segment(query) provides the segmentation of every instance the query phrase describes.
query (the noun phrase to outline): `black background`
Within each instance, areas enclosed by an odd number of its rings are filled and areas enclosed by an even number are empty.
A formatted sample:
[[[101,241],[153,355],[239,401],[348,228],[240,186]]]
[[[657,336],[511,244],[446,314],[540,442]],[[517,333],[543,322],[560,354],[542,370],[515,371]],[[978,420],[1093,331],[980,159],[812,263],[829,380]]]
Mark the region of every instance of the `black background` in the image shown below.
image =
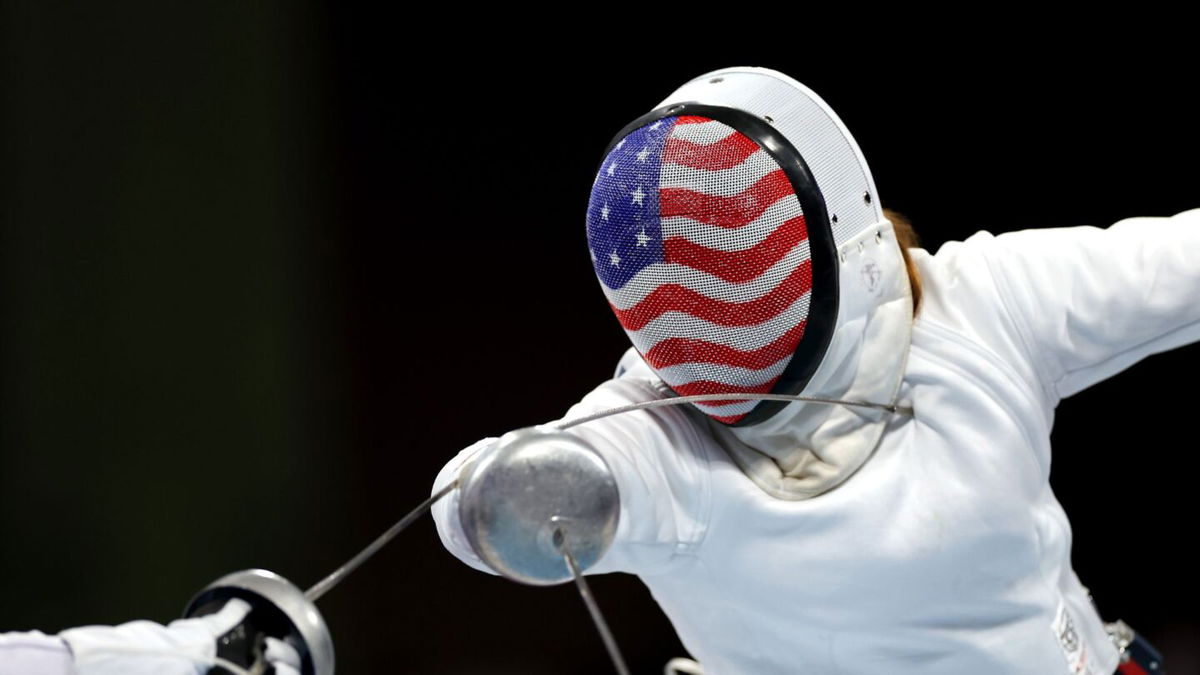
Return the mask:
[[[1010,31],[985,41],[973,30],[925,33],[882,20],[873,30],[813,30],[783,16],[740,34],[731,22],[699,48],[655,15],[590,27],[545,14],[546,29],[520,31],[482,17],[416,15],[312,4],[263,2],[196,6],[4,5],[0,273],[0,629],[55,631],[80,624],[173,619],[196,589],[236,568],[269,567],[305,587],[332,570],[427,495],[437,470],[459,449],[484,436],[559,417],[572,402],[609,375],[627,343],[589,268],[583,221],[591,178],[609,137],[694,75],[731,64],[776,67],[811,87],[837,110],[864,150],[885,205],[911,217],[927,250],[975,232],[1110,223],[1128,216],[1169,215],[1198,206],[1193,55],[1164,19],[1154,29]],[[1194,380],[1200,353],[1194,345],[1148,359],[1059,405],[1052,484],[1075,528],[1074,567],[1107,618],[1123,617],[1162,647],[1173,673],[1200,670],[1194,560]],[[335,639],[341,673],[609,673],[602,647],[572,587],[528,588],[470,570],[444,551],[426,518],[320,602]],[[635,576],[593,576],[594,588],[635,673],[659,672],[667,658],[684,654],[667,621]]]

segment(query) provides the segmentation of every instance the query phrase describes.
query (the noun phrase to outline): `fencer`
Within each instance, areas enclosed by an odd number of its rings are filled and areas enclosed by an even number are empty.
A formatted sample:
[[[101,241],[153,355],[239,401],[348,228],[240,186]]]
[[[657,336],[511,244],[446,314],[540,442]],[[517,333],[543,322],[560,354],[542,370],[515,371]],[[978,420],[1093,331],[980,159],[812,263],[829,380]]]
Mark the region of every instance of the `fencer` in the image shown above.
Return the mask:
[[[884,210],[863,153],[836,113],[810,88],[774,69],[739,66],[698,75],[618,133],[602,154],[586,213],[587,239],[600,287],[632,342],[614,374],[565,412],[564,421],[633,403],[699,393],[780,393],[889,404],[892,411],[849,405],[746,400],[689,404],[616,414],[565,430],[603,456],[618,486],[620,515],[612,545],[586,573],[626,572],[639,575],[705,673],[979,674],[1131,673],[1129,641],[1107,624],[1071,564],[1072,527],[1049,485],[1051,427],[1057,402],[1150,356],[1200,339],[1200,208],[1165,217],[1131,217],[1109,225],[977,233],[929,252],[916,245],[900,215]],[[459,516],[460,487],[432,508],[442,544],[467,565],[496,574],[473,549]],[[495,450],[497,438],[486,438],[458,453],[435,479],[434,493],[452,484],[464,468]],[[1161,662],[1138,665],[1161,673]]]

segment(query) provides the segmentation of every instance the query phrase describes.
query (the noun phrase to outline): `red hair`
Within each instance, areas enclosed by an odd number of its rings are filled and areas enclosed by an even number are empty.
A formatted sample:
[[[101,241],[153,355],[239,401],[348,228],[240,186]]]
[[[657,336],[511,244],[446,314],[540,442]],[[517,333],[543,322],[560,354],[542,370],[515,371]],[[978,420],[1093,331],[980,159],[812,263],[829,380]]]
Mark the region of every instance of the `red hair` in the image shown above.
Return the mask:
[[[883,211],[885,217],[893,223],[895,233],[903,256],[910,282],[913,300],[913,313],[914,319],[919,311],[922,292],[921,279],[918,271],[908,253],[908,248],[916,248],[920,246],[918,237],[909,219],[901,213],[885,207]]]

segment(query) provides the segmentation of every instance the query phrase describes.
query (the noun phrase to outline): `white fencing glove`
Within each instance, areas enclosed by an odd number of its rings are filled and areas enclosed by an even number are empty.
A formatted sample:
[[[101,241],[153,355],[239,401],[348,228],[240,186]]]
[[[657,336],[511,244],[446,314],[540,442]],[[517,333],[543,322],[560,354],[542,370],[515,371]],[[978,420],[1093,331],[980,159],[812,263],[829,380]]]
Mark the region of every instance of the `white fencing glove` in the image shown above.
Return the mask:
[[[139,620],[115,626],[87,626],[65,630],[59,633],[71,649],[78,675],[205,675],[213,665],[218,665],[236,674],[241,675],[246,670],[217,657],[217,640],[243,622],[252,608],[246,601],[235,598],[228,601],[219,612],[201,617],[176,620],[165,626],[151,621]],[[279,675],[299,675],[300,659],[295,650],[281,641],[267,638],[267,659]]]
[[[265,659],[274,669],[275,675],[300,675],[302,663],[299,653],[290,645],[282,640],[267,636],[266,641],[266,646],[264,654]]]

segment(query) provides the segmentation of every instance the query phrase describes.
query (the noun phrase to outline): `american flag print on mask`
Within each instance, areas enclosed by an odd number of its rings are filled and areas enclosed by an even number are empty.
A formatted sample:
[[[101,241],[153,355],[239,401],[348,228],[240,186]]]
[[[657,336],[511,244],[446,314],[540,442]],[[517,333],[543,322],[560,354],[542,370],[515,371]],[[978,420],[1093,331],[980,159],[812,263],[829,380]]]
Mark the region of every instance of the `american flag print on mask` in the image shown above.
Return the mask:
[[[788,177],[776,161],[752,139],[723,122],[692,114],[663,118],[634,130],[613,146],[594,179],[587,214],[587,234],[594,268],[612,309],[637,350],[663,381],[680,395],[772,391],[803,338],[811,300],[812,264],[804,212]],[[704,413],[725,424],[737,423],[760,402],[742,399],[732,402],[696,403]]]

